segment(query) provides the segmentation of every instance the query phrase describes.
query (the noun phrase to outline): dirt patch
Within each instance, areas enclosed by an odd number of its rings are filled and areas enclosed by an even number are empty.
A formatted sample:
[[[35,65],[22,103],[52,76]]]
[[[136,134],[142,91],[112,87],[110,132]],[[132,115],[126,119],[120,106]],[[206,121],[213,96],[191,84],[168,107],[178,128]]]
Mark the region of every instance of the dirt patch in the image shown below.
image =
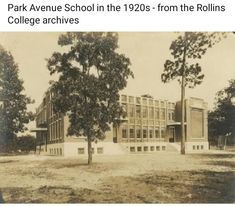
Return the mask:
[[[157,154],[114,156],[95,156],[93,165],[86,165],[86,159],[32,156],[0,158],[0,162],[4,162],[0,168],[0,202],[15,203],[231,203],[235,202],[235,176],[234,165],[235,155],[230,153],[222,154],[212,154],[178,155],[174,153],[157,153]]]

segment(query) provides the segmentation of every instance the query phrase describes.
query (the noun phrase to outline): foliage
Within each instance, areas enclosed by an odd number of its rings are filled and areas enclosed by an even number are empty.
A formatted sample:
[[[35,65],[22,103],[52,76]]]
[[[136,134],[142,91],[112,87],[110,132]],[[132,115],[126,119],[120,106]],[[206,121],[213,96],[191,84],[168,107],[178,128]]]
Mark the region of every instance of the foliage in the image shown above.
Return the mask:
[[[29,121],[33,119],[33,115],[31,112],[27,112],[27,104],[33,103],[31,99],[22,93],[24,89],[23,84],[23,80],[19,79],[18,71],[18,65],[14,62],[14,58],[10,53],[6,51],[0,46],[0,98],[3,102],[3,104],[0,108],[0,151],[5,152],[13,149],[14,138],[15,138],[17,133],[25,131],[27,129],[25,126]]]
[[[234,130],[235,118],[235,107],[233,104],[232,106],[231,98],[235,96],[235,79],[231,79],[228,86],[221,90],[217,92],[216,97],[216,101],[214,110],[209,112],[208,118],[208,122],[209,136],[212,141],[214,141],[220,136],[224,136],[228,135],[233,134],[233,138],[235,138]]]
[[[164,70],[161,76],[161,78],[164,83],[168,83],[172,80],[177,79],[181,86],[181,154],[185,154],[185,130],[184,123],[185,113],[184,109],[185,99],[185,87],[193,88],[197,85],[201,84],[204,76],[201,71],[202,71],[200,64],[194,61],[197,59],[201,59],[206,52],[208,48],[212,47],[215,43],[219,41],[224,34],[213,33],[191,32],[186,32],[183,36],[181,35],[175,40],[171,44],[170,49],[173,60],[166,59],[164,66]]]
[[[166,60],[164,66],[164,71],[161,77],[163,82],[166,83],[172,80],[177,79],[181,85],[181,78],[183,74],[185,77],[185,86],[192,88],[199,84],[201,84],[204,77],[201,71],[201,66],[197,63],[193,63],[189,60],[196,59],[201,59],[206,52],[208,48],[211,48],[214,44],[218,42],[224,34],[213,33],[191,32],[186,32],[183,36],[179,36],[177,39],[172,42],[170,47],[171,53],[173,60]]]
[[[60,36],[58,43],[61,46],[67,46],[70,51],[63,53],[55,52],[48,61],[48,68],[51,74],[58,73],[60,79],[52,84],[53,100],[54,108],[56,112],[67,113],[69,118],[70,124],[68,131],[68,135],[84,136],[88,138],[88,143],[96,139],[103,139],[105,136],[105,132],[110,129],[110,123],[115,123],[118,118],[119,120],[124,111],[118,102],[119,100],[119,91],[126,87],[128,78],[133,75],[129,67],[131,61],[125,55],[120,54],[116,51],[118,47],[118,35],[115,33],[67,33]],[[88,144],[88,151],[91,153],[91,151]]]
[[[29,135],[23,135],[16,138],[16,144],[17,150],[19,150],[27,152],[34,150],[35,150],[35,140],[36,140],[34,136],[27,134]]]

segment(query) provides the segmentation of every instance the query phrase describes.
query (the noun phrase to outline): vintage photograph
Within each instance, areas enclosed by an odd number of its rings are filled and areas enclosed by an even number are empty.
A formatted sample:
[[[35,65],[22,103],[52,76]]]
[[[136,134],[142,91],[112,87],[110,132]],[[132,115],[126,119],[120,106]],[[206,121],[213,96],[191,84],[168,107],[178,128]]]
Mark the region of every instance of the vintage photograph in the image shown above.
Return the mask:
[[[0,203],[172,203],[235,203],[235,32],[24,32],[0,32]]]

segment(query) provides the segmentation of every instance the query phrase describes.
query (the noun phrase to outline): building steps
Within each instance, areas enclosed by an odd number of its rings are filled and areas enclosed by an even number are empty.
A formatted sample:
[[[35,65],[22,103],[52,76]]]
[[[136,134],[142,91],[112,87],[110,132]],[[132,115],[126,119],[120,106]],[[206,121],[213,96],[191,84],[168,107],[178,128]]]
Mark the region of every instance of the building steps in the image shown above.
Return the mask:
[[[180,152],[180,143],[168,143],[167,146],[167,151],[172,152]]]

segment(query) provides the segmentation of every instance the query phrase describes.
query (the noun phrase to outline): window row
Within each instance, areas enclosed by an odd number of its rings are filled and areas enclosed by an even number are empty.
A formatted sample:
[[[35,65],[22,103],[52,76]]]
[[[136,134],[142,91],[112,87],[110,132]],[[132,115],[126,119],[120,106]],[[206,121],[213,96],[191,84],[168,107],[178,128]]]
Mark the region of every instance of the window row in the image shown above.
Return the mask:
[[[122,129],[122,138],[161,138],[165,138],[166,134],[166,129],[162,127],[160,131],[159,128],[154,128],[156,129],[149,127],[150,128],[144,127],[142,129],[139,127],[129,126],[129,130],[127,127],[128,126],[123,126]]]
[[[138,147],[132,146],[131,145],[130,150],[131,154],[133,152],[143,152],[141,151],[145,152],[149,152],[148,151],[152,152],[157,151],[164,151],[166,150],[166,146],[162,145],[164,146],[136,146]]]
[[[160,105],[161,107],[165,107],[166,105],[166,101],[156,100],[155,100],[152,98],[140,97],[136,97],[124,95],[121,95],[121,101],[123,102],[135,104],[140,104],[153,106],[154,105],[158,107]],[[176,105],[174,103],[170,103],[169,101],[168,106],[168,107],[172,108]]]
[[[204,146],[202,145],[193,145],[193,150],[203,150],[204,148]]]
[[[125,114],[126,116],[132,118],[143,118],[156,119],[160,119],[165,120],[166,116],[166,109],[162,108],[161,109],[157,108],[144,106],[136,105],[132,105],[122,104],[123,110],[124,108]]]
[[[61,119],[60,119],[49,125],[49,140],[53,140],[60,139],[63,137],[63,124]]]
[[[55,155],[62,156],[62,148],[50,148],[49,151],[50,155]]]
[[[99,154],[103,154],[103,147],[97,147],[96,150],[96,153]],[[79,148],[78,149],[78,154],[85,154],[85,148],[83,147]],[[95,154],[95,150],[93,147],[92,150],[92,154]]]

